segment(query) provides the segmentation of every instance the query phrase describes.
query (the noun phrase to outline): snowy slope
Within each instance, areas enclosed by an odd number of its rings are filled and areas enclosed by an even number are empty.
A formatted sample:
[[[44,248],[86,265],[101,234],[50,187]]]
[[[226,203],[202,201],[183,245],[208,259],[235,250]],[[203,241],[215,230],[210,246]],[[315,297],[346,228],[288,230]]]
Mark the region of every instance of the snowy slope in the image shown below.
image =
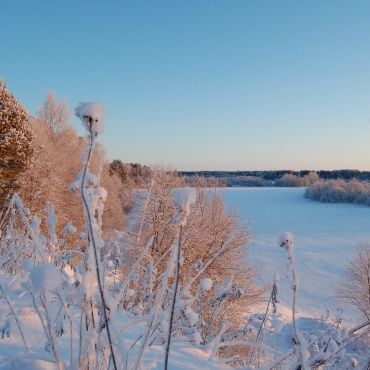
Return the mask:
[[[236,207],[243,222],[251,227],[253,238],[248,251],[248,259],[259,271],[259,284],[264,285],[270,284],[277,272],[280,276],[278,313],[268,315],[260,339],[271,348],[258,360],[263,366],[285,357],[285,353],[293,353],[293,328],[291,314],[292,283],[286,277],[287,251],[279,246],[279,236],[286,231],[291,231],[294,235],[296,267],[300,280],[298,299],[297,325],[312,353],[311,359],[315,359],[316,354],[326,357],[321,350],[330,344],[329,353],[336,353],[338,347],[347,341],[341,328],[332,325],[338,318],[334,293],[357,246],[370,240],[370,207],[347,205],[323,204],[303,199],[303,189],[265,189],[219,189],[229,208]],[[25,263],[23,273],[13,279],[0,271],[0,288],[6,293],[1,297],[0,316],[5,319],[1,321],[0,332],[0,369],[56,369],[55,361],[42,329],[40,318],[36,315],[29,292],[33,291],[36,296],[40,290],[55,291],[61,285],[59,273],[52,265],[39,265],[35,268]],[[221,361],[216,361],[211,345],[196,346],[187,341],[175,341],[170,351],[170,369],[227,369]],[[113,332],[120,344],[120,356],[130,364],[134,362],[138,352],[138,341],[146,330],[146,320],[130,318],[123,310],[112,310]],[[62,361],[66,364],[76,361],[77,351],[70,351],[70,346],[78,348],[80,309],[79,304],[73,303],[68,311],[73,323],[72,344],[70,340],[70,328],[65,324],[64,335],[57,339]],[[347,369],[348,360],[360,361],[361,367],[368,359],[367,343],[363,341],[355,347],[347,346],[340,354],[344,361],[335,368]],[[144,357],[142,369],[163,369],[164,346],[153,344]],[[346,326],[352,327],[361,321],[353,310],[346,308],[343,317]],[[14,308],[27,342],[22,342],[19,328],[9,313],[8,299]],[[262,306],[261,312],[251,316],[251,325],[259,328],[265,310]],[[63,288],[66,297],[80,290],[67,285]],[[325,316],[327,308],[332,312],[329,320],[320,321],[320,316]],[[60,328],[55,320],[52,325],[57,333]],[[57,303],[50,301],[56,313]],[[30,348],[29,352],[25,351],[26,347]],[[75,358],[70,359],[71,352]]]
[[[280,296],[281,304],[287,308],[291,298],[291,290],[285,275],[286,267],[286,254],[278,245],[278,237],[287,230],[293,233],[295,240],[296,261],[298,273],[300,280],[300,289],[298,295],[298,316],[306,316],[318,319],[328,309],[334,314],[338,305],[334,298],[335,291],[345,272],[345,268],[359,244],[370,242],[370,207],[346,204],[326,204],[308,200],[303,197],[304,188],[228,188],[219,190],[229,208],[237,208],[240,217],[244,223],[251,226],[253,239],[247,253],[249,260],[260,269],[259,277],[261,284],[267,284],[272,281],[276,272],[280,274]],[[355,310],[345,307],[343,315],[348,324],[353,324],[359,321]]]

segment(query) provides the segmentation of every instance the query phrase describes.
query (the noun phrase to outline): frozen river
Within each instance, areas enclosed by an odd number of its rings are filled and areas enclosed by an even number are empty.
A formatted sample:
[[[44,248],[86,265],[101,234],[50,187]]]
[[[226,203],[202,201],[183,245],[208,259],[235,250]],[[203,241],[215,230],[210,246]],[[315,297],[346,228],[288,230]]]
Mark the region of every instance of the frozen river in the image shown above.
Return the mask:
[[[251,227],[253,238],[247,253],[249,260],[255,266],[259,268],[259,279],[262,284],[268,283],[272,281],[276,272],[280,275],[281,304],[287,307],[291,294],[286,276],[286,253],[278,245],[278,238],[283,232],[288,231],[292,232],[295,239],[296,261],[298,273],[300,277],[300,287],[298,303],[299,314],[319,317],[328,307],[333,313],[337,307],[334,297],[335,291],[344,275],[346,266],[352,257],[357,247],[361,244],[370,242],[370,207],[346,204],[328,204],[311,201],[303,198],[304,188],[227,188],[219,190],[230,209],[236,207],[239,215],[243,223]],[[344,309],[344,317],[351,321],[358,321],[354,310]]]

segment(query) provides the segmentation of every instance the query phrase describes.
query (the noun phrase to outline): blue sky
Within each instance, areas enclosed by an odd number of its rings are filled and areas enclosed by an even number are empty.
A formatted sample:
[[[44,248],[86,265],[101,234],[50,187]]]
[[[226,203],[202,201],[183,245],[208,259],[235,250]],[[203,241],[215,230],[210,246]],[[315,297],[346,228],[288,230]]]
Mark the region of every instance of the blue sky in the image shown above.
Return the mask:
[[[37,112],[49,88],[59,97],[66,97],[71,109],[80,101],[100,100],[107,109],[105,132],[102,139],[110,159],[119,158],[126,162],[139,162],[151,165],[170,166],[179,170],[204,169],[328,169],[347,168],[370,169],[370,2],[353,0],[291,0],[189,0],[75,1],[3,0],[0,4],[0,74],[6,81],[10,89],[32,113]]]

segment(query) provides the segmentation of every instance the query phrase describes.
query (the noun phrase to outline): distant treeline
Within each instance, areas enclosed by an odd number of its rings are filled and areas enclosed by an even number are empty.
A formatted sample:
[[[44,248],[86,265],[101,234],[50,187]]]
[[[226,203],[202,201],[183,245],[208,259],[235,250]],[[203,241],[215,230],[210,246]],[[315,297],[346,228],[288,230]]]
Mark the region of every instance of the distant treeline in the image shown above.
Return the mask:
[[[366,181],[361,181],[354,179],[347,181],[340,179],[335,180],[320,180],[310,185],[306,188],[304,196],[309,199],[327,203],[350,203],[370,205],[370,184]]]
[[[179,174],[189,180],[194,177],[201,177],[207,179],[218,179],[223,186],[248,186],[255,187],[276,186],[280,187],[293,186],[307,186],[320,179],[325,180],[347,180],[356,179],[362,181],[370,181],[370,171],[346,170],[321,170],[317,171],[303,170],[299,171],[285,170],[259,171],[180,171]]]
[[[247,187],[304,187],[309,186],[320,180],[343,180],[348,181],[353,179],[361,181],[370,182],[370,171],[364,171],[344,169],[342,170],[321,170],[317,171],[303,170],[299,171],[285,170],[257,171],[174,171],[174,174],[178,175],[184,183],[184,185],[192,186],[211,187],[230,187],[234,186]],[[154,170],[148,166],[137,163],[124,163],[117,159],[110,163],[110,172],[118,175],[124,185],[131,187],[141,187],[152,178]]]
[[[339,179],[346,180],[350,180],[354,178],[358,180],[370,180],[370,171],[348,170],[322,170],[318,171],[308,170],[295,171],[289,170],[280,170],[272,171],[267,171],[179,171],[180,176],[191,176],[214,177],[218,178],[221,177],[230,177],[247,176],[260,177],[266,180],[275,180],[279,179],[285,175],[285,174],[289,174],[301,177],[308,175],[311,172],[316,172],[322,180],[335,180]]]

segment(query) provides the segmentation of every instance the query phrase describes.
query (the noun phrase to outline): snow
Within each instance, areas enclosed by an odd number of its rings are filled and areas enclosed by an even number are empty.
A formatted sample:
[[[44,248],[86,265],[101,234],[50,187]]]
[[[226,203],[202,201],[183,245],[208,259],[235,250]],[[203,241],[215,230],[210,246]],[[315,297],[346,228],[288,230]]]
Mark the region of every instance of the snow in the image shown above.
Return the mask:
[[[7,360],[0,364],[0,370],[7,370],[12,369],[17,370],[21,370],[25,369],[30,370],[53,370],[55,369],[55,365],[49,359],[49,361],[37,359],[30,359],[29,357],[22,359],[23,358],[18,358],[18,354],[15,359]]]
[[[73,192],[75,192],[80,189],[80,181],[78,180],[74,180],[71,184],[70,182],[68,189]]]
[[[205,292],[210,290],[212,288],[213,284],[213,280],[210,278],[204,278],[200,281],[199,286],[199,288],[200,290]]]
[[[74,234],[77,230],[75,226],[71,223],[67,223],[64,227],[64,231],[69,234]]]
[[[351,364],[353,368],[358,368],[358,359],[354,357],[352,357],[351,360]]]
[[[264,285],[271,284],[277,272],[280,276],[278,299],[282,308],[288,309],[291,298],[291,285],[285,277],[287,256],[277,245],[277,240],[284,230],[290,230],[294,237],[296,267],[300,285],[298,292],[297,317],[306,317],[319,318],[328,308],[333,319],[337,313],[338,303],[335,299],[335,292],[346,270],[346,266],[353,256],[355,251],[359,245],[370,242],[370,207],[358,205],[320,203],[303,198],[304,188],[227,188],[218,190],[230,209],[236,208],[243,223],[251,228],[252,240],[247,252],[248,259],[259,272],[259,284]],[[343,309],[342,318],[350,325],[359,324],[359,317],[356,311],[349,307],[339,307]]]
[[[181,188],[176,190],[175,193],[175,205],[179,208],[189,214],[190,206],[195,203],[197,194],[196,195],[196,190],[193,188],[187,187],[185,188]]]
[[[198,322],[199,318],[199,315],[189,306],[188,305],[185,309],[185,315],[190,325],[194,325]]]
[[[30,275],[30,281],[31,279],[33,289],[37,291],[50,290],[55,290],[61,286],[62,280],[62,276],[59,270],[54,267],[56,266],[49,264],[42,264],[37,266],[36,266],[31,270]]]
[[[75,109],[75,113],[81,120],[87,130],[92,132],[93,136],[102,133],[103,129],[104,114],[105,110],[103,106],[102,106],[100,102],[90,102],[88,103],[80,103]]]
[[[185,188],[181,188],[176,190],[175,192],[175,196],[174,198],[175,204],[179,209],[180,211],[178,219],[178,224],[181,226],[185,226],[186,222],[191,210],[191,206],[196,202],[196,196],[197,198],[196,190],[193,188],[187,187]]]
[[[106,189],[101,187],[97,187],[94,192],[96,197],[99,199],[101,199],[104,203],[106,199],[108,194]]]

